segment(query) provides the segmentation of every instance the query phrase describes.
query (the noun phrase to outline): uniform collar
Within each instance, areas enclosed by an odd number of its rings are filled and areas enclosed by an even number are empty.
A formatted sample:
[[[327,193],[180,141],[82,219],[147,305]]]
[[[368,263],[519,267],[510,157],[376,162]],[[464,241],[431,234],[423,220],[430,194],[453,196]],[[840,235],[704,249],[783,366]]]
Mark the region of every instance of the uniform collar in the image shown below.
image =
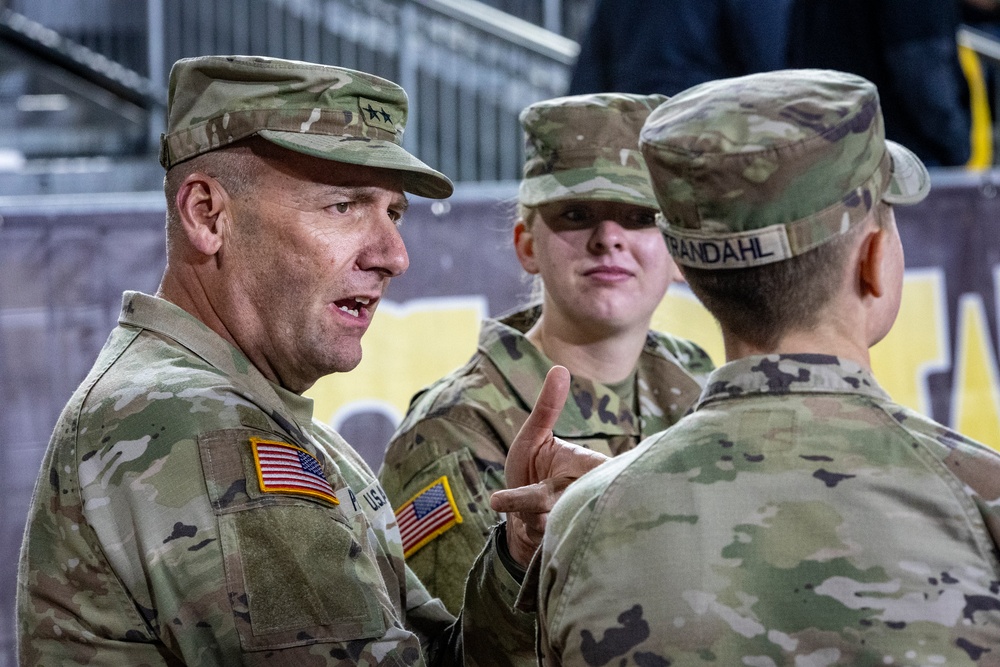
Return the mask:
[[[261,374],[243,353],[191,314],[167,300],[137,292],[127,291],[123,295],[119,324],[149,330],[173,340],[225,375],[246,398],[257,405],[294,438],[300,441],[307,439],[302,427],[312,422],[313,403],[311,399],[293,393],[271,382]]]
[[[604,384],[572,375],[570,396],[553,430],[557,436],[568,438],[623,435],[644,437],[677,421],[694,401],[700,391],[698,383],[663,346],[656,334],[650,331],[637,365],[637,385],[635,393],[639,407],[638,416],[632,405],[623,405],[617,394]],[[524,336],[542,313],[539,305],[494,320],[486,320],[482,327],[479,344],[479,351],[492,362],[522,403],[530,409],[539,394],[545,375],[553,363]]]
[[[713,401],[752,395],[772,395],[814,393],[836,393],[864,395],[879,401],[891,401],[889,395],[880,387],[872,374],[855,362],[830,355],[812,354],[776,354],[745,357],[723,365],[711,374],[696,408],[696,410]]]

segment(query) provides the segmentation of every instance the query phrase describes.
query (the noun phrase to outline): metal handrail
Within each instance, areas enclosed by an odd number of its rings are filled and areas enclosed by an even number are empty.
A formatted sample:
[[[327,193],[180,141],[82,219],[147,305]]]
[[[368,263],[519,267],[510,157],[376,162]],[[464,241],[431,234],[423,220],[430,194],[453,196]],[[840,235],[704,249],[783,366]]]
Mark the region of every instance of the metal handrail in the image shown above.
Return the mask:
[[[132,81],[132,89],[122,88],[120,93],[142,95],[145,109],[164,102],[168,68],[178,58],[221,53],[244,53],[328,63],[368,71],[400,83],[410,93],[411,113],[404,144],[458,180],[507,180],[519,178],[524,146],[516,116],[524,106],[540,99],[565,94],[578,50],[576,42],[477,0],[214,0],[194,3],[187,0],[144,0],[145,23],[140,26],[135,5],[120,4],[118,10],[131,10],[121,24],[114,15],[86,17],[87,29],[75,31],[72,16],[65,15],[56,0],[8,0],[9,6],[58,26],[66,35],[41,27],[58,38],[69,52],[78,39],[98,58],[77,58]],[[158,110],[149,114],[148,147],[155,147],[163,127],[163,114]],[[136,49],[136,37],[144,39],[145,50]]]
[[[111,92],[134,105],[147,109],[162,107],[166,104],[165,91],[151,83],[149,79],[109,58],[73,41],[13,10],[0,7],[0,38],[5,40],[45,60],[61,67]]]
[[[980,56],[990,60],[992,65],[996,66],[1000,65],[1000,40],[995,37],[977,29],[964,25],[959,28],[957,35],[958,43],[971,49]]]
[[[476,0],[410,0],[414,3],[452,18],[553,60],[569,66],[574,64],[579,53],[579,45],[574,41],[537,25],[501,11]]]

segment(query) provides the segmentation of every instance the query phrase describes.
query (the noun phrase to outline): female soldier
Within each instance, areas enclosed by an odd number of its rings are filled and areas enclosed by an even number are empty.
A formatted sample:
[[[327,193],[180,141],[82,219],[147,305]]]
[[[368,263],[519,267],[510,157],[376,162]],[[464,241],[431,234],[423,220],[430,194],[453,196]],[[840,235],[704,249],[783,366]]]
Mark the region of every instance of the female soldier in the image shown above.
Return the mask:
[[[647,436],[674,424],[693,404],[712,365],[704,351],[691,342],[649,330],[651,318],[671,282],[680,277],[655,222],[656,203],[638,146],[639,131],[650,112],[667,98],[660,95],[593,94],[559,98],[530,105],[519,116],[526,135],[526,162],[518,198],[518,219],[514,227],[514,247],[524,270],[542,278],[541,303],[503,318],[484,322],[476,353],[466,365],[416,395],[388,450],[380,478],[398,516],[408,563],[432,593],[453,610],[461,609],[465,578],[499,516],[488,506],[491,493],[504,487],[503,467],[508,446],[527,416],[550,366],[564,364],[572,374],[571,395],[554,430],[556,436],[613,456],[630,449]]]

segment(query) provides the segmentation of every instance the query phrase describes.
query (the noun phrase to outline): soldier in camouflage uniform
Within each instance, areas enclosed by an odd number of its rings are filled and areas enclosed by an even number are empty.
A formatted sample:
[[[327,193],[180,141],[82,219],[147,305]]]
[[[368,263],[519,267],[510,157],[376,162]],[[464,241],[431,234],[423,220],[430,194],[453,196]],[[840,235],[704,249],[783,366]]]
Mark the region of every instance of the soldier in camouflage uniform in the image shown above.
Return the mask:
[[[407,101],[401,88],[383,79],[341,68],[262,58],[216,56],[179,61],[171,72],[168,128],[160,149],[166,176],[168,265],[156,297],[126,292],[118,325],[58,422],[36,486],[20,561],[18,592],[19,657],[22,665],[332,665],[509,664],[520,655],[533,656],[534,618],[512,610],[524,567],[532,555],[530,517],[510,513],[480,557],[461,623],[456,621],[405,566],[396,518],[374,474],[335,432],[313,419],[313,402],[300,394],[322,375],[352,369],[360,360],[360,339],[390,278],[405,271],[408,259],[396,226],[406,206],[404,191],[441,199],[453,191],[450,181],[400,148]]]
[[[649,329],[650,319],[677,271],[655,225],[656,203],[638,147],[639,130],[651,111],[667,97],[613,94],[562,97],[527,106],[520,117],[526,136],[526,162],[519,192],[519,218],[514,228],[514,247],[525,270],[542,277],[542,304],[482,324],[477,354],[463,367],[416,395],[388,450],[379,478],[398,512],[406,511],[411,500],[418,501],[427,488],[447,484],[456,516],[433,532],[404,539],[407,561],[429,589],[454,611],[461,607],[466,576],[498,516],[488,505],[489,494],[505,485],[502,473],[509,443],[525,419],[548,369],[557,362],[572,371],[572,394],[554,430],[557,436],[612,456],[634,448],[640,440],[671,425],[690,409],[712,365],[706,353],[694,343]]]
[[[544,665],[736,665],[771,666],[886,665],[1000,665],[1000,454],[891,401],[870,372],[868,349],[890,329],[899,306],[904,259],[891,205],[918,203],[930,189],[927,171],[911,151],[886,140],[875,86],[855,75],[809,70],[777,72],[707,83],[682,92],[651,115],[642,131],[642,147],[663,214],[665,236],[691,287],[721,323],[729,362],[712,373],[693,413],[672,428],[576,482],[549,516],[538,573],[542,660]]]

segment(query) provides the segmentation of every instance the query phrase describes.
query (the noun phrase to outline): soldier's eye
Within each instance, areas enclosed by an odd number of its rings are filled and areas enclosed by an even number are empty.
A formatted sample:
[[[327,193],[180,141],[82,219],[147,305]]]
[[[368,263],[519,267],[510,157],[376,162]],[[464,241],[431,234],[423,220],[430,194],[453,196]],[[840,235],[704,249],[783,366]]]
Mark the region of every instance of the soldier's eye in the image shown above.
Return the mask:
[[[628,227],[638,229],[652,227],[656,226],[656,218],[655,213],[649,212],[642,212],[631,215],[626,222]]]
[[[574,208],[572,209],[568,209],[562,212],[561,217],[566,220],[572,222],[584,222],[588,220],[589,216],[587,210]]]

